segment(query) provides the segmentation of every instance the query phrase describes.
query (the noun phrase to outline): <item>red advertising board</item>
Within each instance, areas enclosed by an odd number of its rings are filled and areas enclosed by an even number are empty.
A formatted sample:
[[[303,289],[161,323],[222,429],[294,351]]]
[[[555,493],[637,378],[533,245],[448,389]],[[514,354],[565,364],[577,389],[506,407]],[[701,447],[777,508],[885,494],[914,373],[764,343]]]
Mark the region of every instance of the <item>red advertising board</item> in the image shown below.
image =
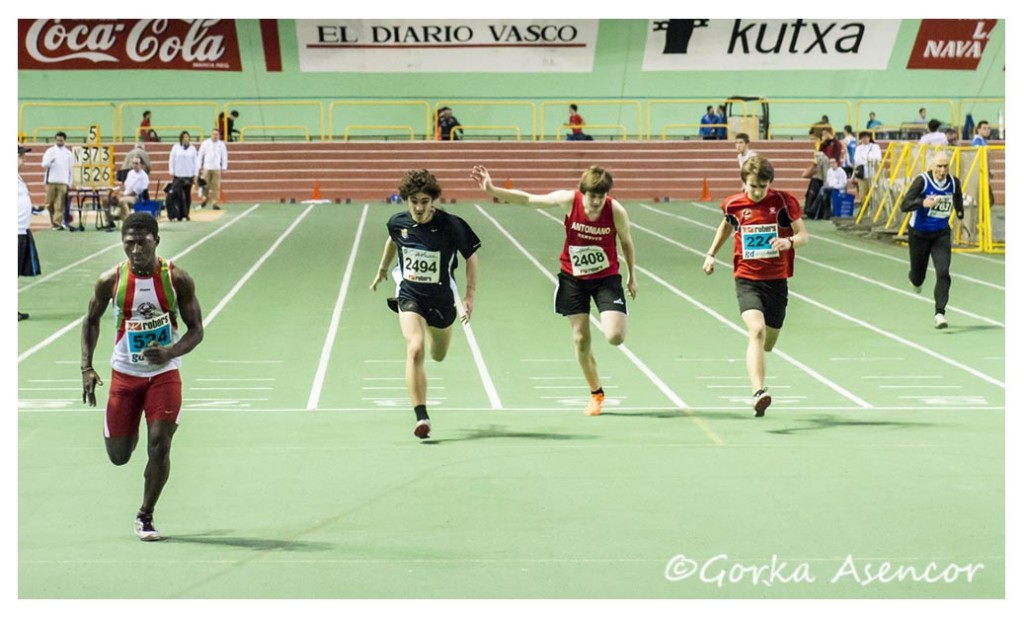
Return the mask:
[[[105,20],[99,19],[19,19],[19,70],[94,70],[113,69],[241,71],[238,39],[234,20],[191,20],[157,19]]]
[[[997,20],[993,19],[923,19],[921,23],[916,40],[907,65],[907,69],[976,70]]]

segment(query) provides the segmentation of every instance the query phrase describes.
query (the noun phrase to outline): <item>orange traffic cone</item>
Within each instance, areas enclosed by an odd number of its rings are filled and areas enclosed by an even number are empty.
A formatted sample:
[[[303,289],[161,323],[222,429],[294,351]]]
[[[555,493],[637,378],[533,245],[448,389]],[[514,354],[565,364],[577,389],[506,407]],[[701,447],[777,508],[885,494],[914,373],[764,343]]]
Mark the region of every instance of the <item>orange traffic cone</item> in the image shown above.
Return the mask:
[[[703,184],[701,196],[699,201],[711,201],[712,199],[710,194],[709,185],[707,178],[705,177],[703,180]]]
[[[506,179],[505,183],[504,185],[506,189],[511,189],[512,187],[511,179]]]
[[[315,181],[313,191],[312,200],[321,200],[321,194],[320,190],[319,181]]]

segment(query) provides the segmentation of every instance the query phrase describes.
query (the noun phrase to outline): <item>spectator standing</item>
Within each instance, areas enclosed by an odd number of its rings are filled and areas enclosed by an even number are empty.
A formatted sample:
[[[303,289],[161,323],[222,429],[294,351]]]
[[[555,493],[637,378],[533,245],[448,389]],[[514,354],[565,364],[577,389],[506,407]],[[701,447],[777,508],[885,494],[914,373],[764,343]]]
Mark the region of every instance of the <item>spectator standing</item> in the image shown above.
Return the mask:
[[[222,111],[218,116],[217,123],[218,129],[221,133],[222,137],[228,142],[236,142],[240,132],[234,128],[235,121],[239,116],[238,110],[233,110],[227,114]]]
[[[24,165],[24,154],[32,150],[19,144],[18,149],[18,254],[18,277],[37,277],[41,272],[36,246],[30,228],[32,209],[30,193],[20,174],[20,170]],[[18,311],[18,321],[29,319],[29,314]]]
[[[834,160],[841,165],[844,158],[844,146],[840,141],[835,139],[831,127],[825,127],[821,129],[821,142],[818,149],[828,158]]]
[[[706,108],[706,114],[700,118],[700,125],[699,134],[702,140],[711,140],[716,139],[715,123],[716,125],[718,121],[713,106],[709,105]]]
[[[178,208],[176,212],[168,208],[168,217],[175,215],[174,220],[190,220],[191,194],[193,185],[198,180],[199,166],[199,155],[197,149],[190,143],[190,132],[182,131],[179,136],[179,142],[172,147],[169,158],[169,172],[172,178],[171,192],[175,195],[167,199],[176,199],[178,203]]]
[[[228,154],[226,146],[221,137],[218,129],[213,129],[209,138],[202,143],[199,149],[198,155],[199,173],[205,183],[203,194],[203,200],[199,208],[205,208],[212,199],[212,209],[220,210],[218,203],[222,174],[228,167]]]
[[[727,139],[727,135],[728,129],[726,123],[727,121],[725,105],[718,105],[716,113],[716,122],[719,126],[715,129],[716,139],[723,140]]]
[[[874,142],[871,132],[865,130],[858,134],[858,144],[855,149],[853,158],[854,168],[853,176],[857,183],[859,196],[862,201],[866,195],[869,180],[874,178],[874,174],[882,158],[880,147]]]
[[[568,107],[570,108],[569,125],[571,132],[566,139],[570,141],[591,141],[593,137],[583,132],[582,128],[585,124],[583,117],[578,112],[578,108],[576,104],[572,104]]]
[[[147,110],[143,112],[143,117],[139,127],[139,135],[138,140],[146,142],[159,142],[160,140],[156,132],[151,127],[151,110]]]
[[[44,180],[46,188],[46,209],[50,212],[52,230],[58,231],[68,229],[64,222],[65,210],[69,191],[72,187],[73,156],[71,150],[66,147],[66,132],[58,131],[55,135],[55,144],[47,149],[43,156],[41,166],[46,169]]]
[[[851,125],[844,125],[844,132],[842,140],[845,146],[844,159],[844,168],[845,166],[848,175],[852,175],[854,152],[858,141]]]
[[[882,122],[877,119],[875,112],[869,112],[869,119],[867,123],[865,128],[869,130],[875,129],[882,126]]]
[[[948,302],[951,279],[949,272],[951,260],[951,229],[949,221],[954,210],[958,219],[963,219],[964,211],[961,181],[949,173],[950,156],[942,150],[934,154],[929,170],[921,174],[912,182],[900,207],[901,211],[911,213],[908,234],[910,265],[909,278],[915,292],[920,293],[927,273],[929,256],[935,269],[936,281],[934,290],[935,310],[934,322],[935,328],[943,329],[948,326],[945,316],[945,309]]]
[[[453,113],[450,107],[445,106],[438,110],[438,132],[440,141],[462,140],[463,135],[461,125]]]

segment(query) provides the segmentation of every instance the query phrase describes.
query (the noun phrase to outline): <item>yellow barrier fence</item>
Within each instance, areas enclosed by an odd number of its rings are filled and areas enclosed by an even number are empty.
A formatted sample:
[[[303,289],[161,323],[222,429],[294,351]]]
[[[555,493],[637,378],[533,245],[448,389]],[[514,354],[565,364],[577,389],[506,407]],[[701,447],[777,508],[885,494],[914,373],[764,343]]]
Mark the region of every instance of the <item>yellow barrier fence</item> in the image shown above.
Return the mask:
[[[424,130],[423,135],[425,140],[430,140],[434,137],[432,128],[430,106],[426,101],[414,100],[374,100],[370,101],[333,101],[328,107],[328,130],[327,139],[333,142],[335,134],[334,130],[336,110],[339,114],[344,112],[350,115],[357,116],[360,121],[346,123],[343,138],[348,141],[347,127],[370,126],[377,124],[373,122],[360,122],[364,118],[368,118],[393,120],[396,116],[402,120],[419,114],[422,109],[423,126]],[[408,124],[398,125],[395,122],[381,126],[397,126],[406,127]],[[411,108],[406,111],[402,116],[402,108]],[[382,112],[386,110],[386,114],[375,113],[375,110]]]
[[[570,104],[577,104],[580,108],[616,106],[620,108],[619,115],[623,115],[625,110],[635,110],[636,118],[634,133],[638,140],[644,140],[642,116],[642,109],[640,101],[628,100],[567,100],[563,101],[546,101],[541,103],[540,107],[539,132],[540,140],[545,141],[547,133],[545,118],[546,110],[553,106],[563,107],[567,113]],[[587,122],[584,127],[588,129],[599,127],[618,127],[623,125],[618,124],[596,123]],[[563,124],[559,121],[551,136],[557,137]]]

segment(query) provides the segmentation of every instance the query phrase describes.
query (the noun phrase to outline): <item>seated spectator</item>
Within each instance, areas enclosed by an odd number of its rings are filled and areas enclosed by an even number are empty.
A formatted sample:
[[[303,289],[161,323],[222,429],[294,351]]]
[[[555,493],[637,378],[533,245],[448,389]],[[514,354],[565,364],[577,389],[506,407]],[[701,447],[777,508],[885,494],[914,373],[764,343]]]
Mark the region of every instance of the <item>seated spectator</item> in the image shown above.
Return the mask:
[[[700,120],[700,125],[699,134],[703,140],[711,140],[716,139],[716,133],[714,125],[718,123],[718,119],[713,106],[709,105],[706,108],[706,113]]]
[[[811,212],[806,214],[807,217],[813,219],[830,219],[832,212],[832,194],[836,192],[845,192],[847,187],[848,178],[845,172],[836,159],[828,158],[829,167],[826,178],[813,207]]]
[[[938,119],[933,119],[928,122],[928,132],[921,136],[918,143],[925,145],[947,145],[948,143],[947,137],[945,133],[939,130],[941,123]]]
[[[123,182],[132,168],[133,161],[137,157],[141,159],[143,168],[147,174],[151,172],[151,163],[148,154],[145,150],[145,143],[140,141],[135,143],[134,147],[126,155],[120,170],[115,175],[116,182]]]
[[[578,108],[576,104],[572,104],[568,107],[570,108],[569,126],[572,132],[565,138],[570,141],[590,141],[594,138],[581,130],[585,124],[583,117],[578,112]]]
[[[991,133],[991,128],[989,122],[986,120],[981,120],[976,126],[971,146],[977,147],[982,146],[986,146]]]
[[[143,114],[143,118],[140,124],[138,140],[145,142],[159,142],[160,139],[156,132],[151,127],[151,110],[146,110]]]
[[[438,109],[438,133],[440,141],[462,140],[463,134],[459,121],[454,116],[451,108],[446,106]]]
[[[133,206],[139,199],[144,199],[148,194],[149,178],[143,167],[141,158],[135,157],[132,161],[132,168],[122,185],[113,189],[108,199],[109,210],[107,214],[105,229],[110,232],[116,228],[115,221],[123,220],[128,215],[129,207]]]

